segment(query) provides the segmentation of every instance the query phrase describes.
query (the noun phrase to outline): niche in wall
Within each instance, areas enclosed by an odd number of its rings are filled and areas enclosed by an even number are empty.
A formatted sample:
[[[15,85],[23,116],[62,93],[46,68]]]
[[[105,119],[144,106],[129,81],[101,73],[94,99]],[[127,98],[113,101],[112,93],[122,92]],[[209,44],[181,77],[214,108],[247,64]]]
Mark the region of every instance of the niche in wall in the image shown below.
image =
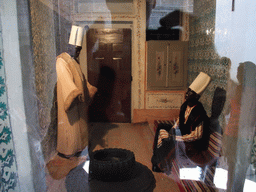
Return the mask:
[[[184,24],[188,14],[193,12],[193,0],[167,0],[161,1],[151,0],[147,0],[146,5],[146,40],[181,40],[184,32]]]

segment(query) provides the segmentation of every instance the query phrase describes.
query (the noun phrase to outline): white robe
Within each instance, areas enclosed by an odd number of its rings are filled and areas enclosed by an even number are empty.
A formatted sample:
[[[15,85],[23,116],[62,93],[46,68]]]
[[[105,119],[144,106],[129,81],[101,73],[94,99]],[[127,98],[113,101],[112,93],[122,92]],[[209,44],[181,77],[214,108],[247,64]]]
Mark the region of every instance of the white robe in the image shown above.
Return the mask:
[[[77,152],[82,151],[88,144],[88,127],[87,114],[89,103],[91,99],[96,92],[97,88],[89,84],[86,80],[83,74],[80,66],[70,55],[66,53],[61,53],[57,58],[56,64],[57,80],[57,92],[58,114],[57,144],[57,151],[63,154],[68,155],[73,155]]]

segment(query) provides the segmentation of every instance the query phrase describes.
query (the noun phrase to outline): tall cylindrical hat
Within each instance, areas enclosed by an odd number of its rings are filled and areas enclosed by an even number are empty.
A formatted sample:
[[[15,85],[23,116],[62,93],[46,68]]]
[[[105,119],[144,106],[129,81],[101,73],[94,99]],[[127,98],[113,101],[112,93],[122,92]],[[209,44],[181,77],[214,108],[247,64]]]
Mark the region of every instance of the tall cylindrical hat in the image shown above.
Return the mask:
[[[82,46],[83,34],[83,30],[84,28],[80,26],[72,25],[71,32],[69,40],[69,44],[77,46]]]
[[[200,72],[199,74],[189,87],[192,90],[198,94],[201,95],[210,82],[211,78],[210,76],[203,72]]]

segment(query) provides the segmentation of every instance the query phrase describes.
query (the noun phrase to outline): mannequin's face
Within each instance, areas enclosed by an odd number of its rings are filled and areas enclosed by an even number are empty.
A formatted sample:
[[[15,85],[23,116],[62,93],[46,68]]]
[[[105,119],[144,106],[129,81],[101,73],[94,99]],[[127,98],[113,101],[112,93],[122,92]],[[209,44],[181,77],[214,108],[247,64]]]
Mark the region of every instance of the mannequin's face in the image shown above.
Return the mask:
[[[188,89],[186,93],[185,98],[187,100],[189,100],[195,98],[199,97],[198,96],[198,94],[189,88]]]
[[[77,58],[79,56],[82,49],[82,47],[81,46],[77,46],[75,49],[75,56],[73,57]]]
[[[188,91],[186,93],[185,98],[187,102],[188,100],[189,104],[189,105],[193,105],[197,103],[200,97],[200,95],[199,95],[195,92],[189,88],[188,87]]]
[[[76,56],[75,55],[76,50],[74,45],[68,44],[67,49],[67,53],[72,57]]]

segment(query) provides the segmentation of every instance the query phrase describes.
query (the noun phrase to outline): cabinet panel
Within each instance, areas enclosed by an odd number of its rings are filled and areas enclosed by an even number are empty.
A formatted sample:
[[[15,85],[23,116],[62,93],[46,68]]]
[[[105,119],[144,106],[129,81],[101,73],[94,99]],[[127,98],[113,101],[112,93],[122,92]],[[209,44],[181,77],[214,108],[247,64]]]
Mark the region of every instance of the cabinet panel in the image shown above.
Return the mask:
[[[186,89],[187,77],[187,64],[188,46],[188,42],[176,41],[148,41],[147,44],[147,90],[182,90]]]
[[[181,106],[184,101],[184,93],[168,93],[164,92],[160,93],[148,92],[146,94],[146,109],[180,109]]]
[[[163,42],[164,43],[159,43],[155,41],[150,41],[146,44],[148,44],[148,53],[147,60],[149,64],[147,66],[147,76],[148,86],[153,87],[164,87],[166,86],[167,78],[167,59],[166,54],[167,56],[167,50],[166,48],[168,44]]]

